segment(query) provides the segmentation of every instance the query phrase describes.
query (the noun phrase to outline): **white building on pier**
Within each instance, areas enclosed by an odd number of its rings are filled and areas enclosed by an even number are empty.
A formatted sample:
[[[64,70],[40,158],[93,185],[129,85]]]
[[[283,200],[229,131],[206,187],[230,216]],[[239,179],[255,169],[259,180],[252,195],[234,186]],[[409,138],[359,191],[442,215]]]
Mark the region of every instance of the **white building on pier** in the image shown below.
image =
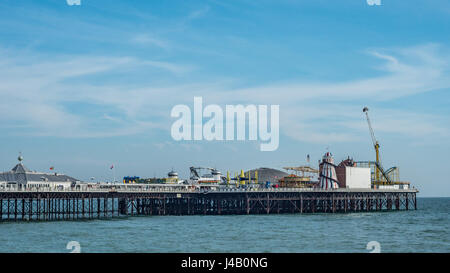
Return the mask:
[[[19,163],[11,170],[6,172],[0,173],[0,187],[15,187],[23,189],[26,188],[69,188],[75,185],[79,180],[69,176],[63,174],[38,172],[29,170],[26,166],[23,165],[23,156],[18,156]]]

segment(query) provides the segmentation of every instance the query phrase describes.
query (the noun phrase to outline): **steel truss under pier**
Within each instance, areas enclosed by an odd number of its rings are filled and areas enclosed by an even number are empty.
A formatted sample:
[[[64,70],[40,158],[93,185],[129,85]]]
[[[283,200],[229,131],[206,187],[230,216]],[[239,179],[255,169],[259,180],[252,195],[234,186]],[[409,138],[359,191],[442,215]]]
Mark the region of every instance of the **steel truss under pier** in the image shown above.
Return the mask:
[[[118,197],[113,194],[103,193],[86,193],[64,192],[51,192],[47,193],[43,192],[0,192],[0,220],[12,220],[19,221],[40,220],[44,221],[61,220],[74,220],[104,218],[111,218],[116,216],[120,216],[118,212]]]
[[[255,191],[223,192],[209,192],[205,193],[195,192],[65,192],[0,192],[0,221],[8,220],[25,221],[36,220],[49,221],[56,220],[101,219],[124,216],[145,215],[215,215],[248,214],[308,213],[338,213],[382,211],[417,209],[416,191],[395,191],[385,192],[376,190],[363,192],[345,191]]]

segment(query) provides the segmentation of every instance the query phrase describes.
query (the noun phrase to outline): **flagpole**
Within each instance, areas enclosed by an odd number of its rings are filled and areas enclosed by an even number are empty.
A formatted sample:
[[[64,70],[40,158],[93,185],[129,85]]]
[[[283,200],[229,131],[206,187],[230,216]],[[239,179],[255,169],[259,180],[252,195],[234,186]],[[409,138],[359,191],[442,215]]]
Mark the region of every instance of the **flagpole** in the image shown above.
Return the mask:
[[[115,183],[115,177],[116,179],[115,172],[115,167],[113,164],[113,183]]]

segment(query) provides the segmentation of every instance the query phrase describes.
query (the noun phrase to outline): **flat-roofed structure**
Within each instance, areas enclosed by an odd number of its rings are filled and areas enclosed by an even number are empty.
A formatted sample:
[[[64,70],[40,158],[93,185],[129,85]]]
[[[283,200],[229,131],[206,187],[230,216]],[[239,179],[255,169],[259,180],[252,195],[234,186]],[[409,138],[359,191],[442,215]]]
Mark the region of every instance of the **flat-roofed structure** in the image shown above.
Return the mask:
[[[339,182],[339,186],[342,188],[357,189],[371,189],[371,168],[359,167],[350,157],[347,159],[342,161],[336,168],[337,177]]]

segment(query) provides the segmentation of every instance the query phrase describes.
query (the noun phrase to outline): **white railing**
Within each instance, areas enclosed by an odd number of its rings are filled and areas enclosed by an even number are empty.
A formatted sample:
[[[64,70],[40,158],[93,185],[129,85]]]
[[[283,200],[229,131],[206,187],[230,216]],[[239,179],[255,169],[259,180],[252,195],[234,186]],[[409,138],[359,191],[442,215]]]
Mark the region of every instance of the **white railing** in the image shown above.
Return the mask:
[[[216,193],[250,192],[389,192],[393,191],[398,192],[407,192],[416,191],[416,189],[405,190],[391,189],[393,190],[381,189],[329,189],[307,188],[218,188],[207,190],[203,189],[179,187],[129,187],[125,186],[113,187],[109,188],[93,187],[89,187],[85,186],[70,188],[43,187],[37,188],[0,187],[0,192],[93,192],[91,193],[100,192],[134,192],[138,193],[153,192],[184,193],[211,193],[218,192]]]
[[[177,188],[175,187],[145,187],[141,188],[137,187],[129,187],[123,186],[118,188],[85,187],[65,188],[46,187],[34,188],[26,188],[10,187],[4,188],[0,187],[0,192],[201,192],[199,193],[206,192],[283,192],[290,191],[288,192],[309,191],[317,191],[321,189],[305,188],[219,188],[207,190],[203,189],[184,188],[182,187]]]

